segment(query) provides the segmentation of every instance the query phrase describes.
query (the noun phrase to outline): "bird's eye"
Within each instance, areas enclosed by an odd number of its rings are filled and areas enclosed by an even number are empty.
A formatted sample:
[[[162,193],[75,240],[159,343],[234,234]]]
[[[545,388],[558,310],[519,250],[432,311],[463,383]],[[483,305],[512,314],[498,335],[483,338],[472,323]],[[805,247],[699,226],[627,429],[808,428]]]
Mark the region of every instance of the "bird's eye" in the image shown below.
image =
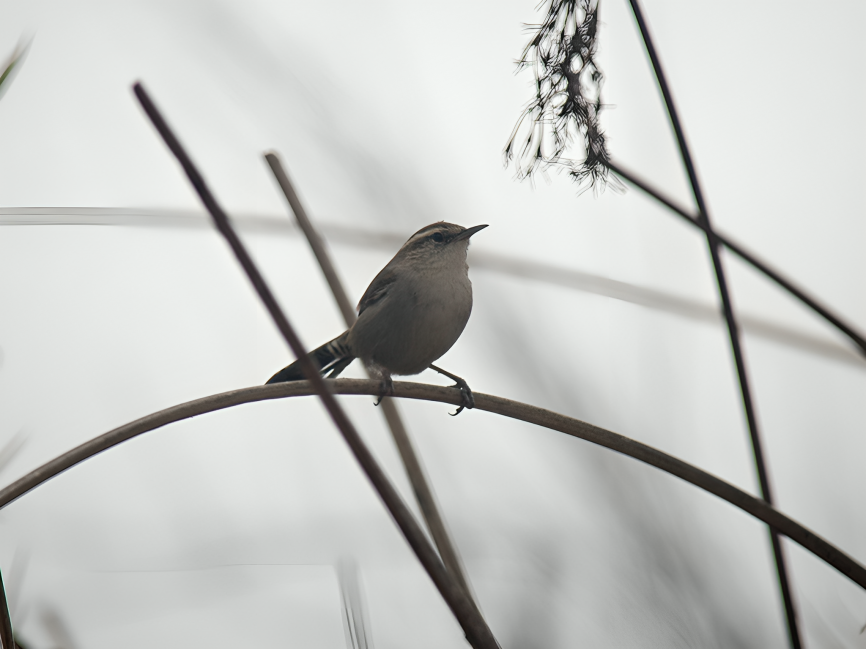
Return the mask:
[[[441,232],[435,232],[431,237],[433,241],[440,243],[444,241],[444,238]]]

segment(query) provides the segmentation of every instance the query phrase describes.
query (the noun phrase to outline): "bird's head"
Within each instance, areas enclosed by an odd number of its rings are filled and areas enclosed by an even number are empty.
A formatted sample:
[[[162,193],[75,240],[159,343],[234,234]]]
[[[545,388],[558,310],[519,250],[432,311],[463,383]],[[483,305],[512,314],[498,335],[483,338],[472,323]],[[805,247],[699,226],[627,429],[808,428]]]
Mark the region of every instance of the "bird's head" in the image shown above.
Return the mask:
[[[442,221],[426,226],[412,235],[402,247],[398,255],[414,261],[436,263],[434,262],[465,261],[469,240],[474,234],[489,226],[485,224],[467,228]]]

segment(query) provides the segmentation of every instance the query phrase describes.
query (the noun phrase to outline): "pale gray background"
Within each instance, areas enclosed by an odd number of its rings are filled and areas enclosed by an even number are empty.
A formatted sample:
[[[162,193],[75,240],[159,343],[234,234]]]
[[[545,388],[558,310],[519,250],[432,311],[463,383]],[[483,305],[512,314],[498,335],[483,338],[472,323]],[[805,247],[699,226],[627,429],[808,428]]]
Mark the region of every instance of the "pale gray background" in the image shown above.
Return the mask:
[[[313,346],[339,333],[342,323],[305,243],[286,224],[286,209],[260,153],[280,151],[316,221],[389,233],[400,240],[433,220],[492,225],[475,239],[469,257],[500,254],[607,277],[715,307],[715,286],[703,237],[635,191],[580,194],[562,174],[521,184],[502,165],[501,150],[531,89],[531,74],[513,75],[526,36],[521,24],[541,20],[533,2],[207,2],[0,1],[0,55],[7,56],[22,35],[36,34],[29,56],[0,104],[0,207],[52,210],[4,209],[0,221],[0,440],[27,440],[0,476],[4,484],[86,439],[154,410],[216,392],[262,383],[291,356],[177,166],[133,99],[129,85],[142,79],[232,215],[248,220],[243,235],[306,343]],[[70,471],[0,512],[0,559],[18,632],[32,647],[344,647],[335,561],[347,554],[357,559],[377,647],[465,647],[460,631],[314,399],[243,406],[153,432]],[[401,403],[492,629],[505,647],[782,647],[787,642],[766,529],[734,508],[658,471],[561,435],[474,411],[452,419],[443,404]],[[653,1],[645,3],[718,228],[752,248],[859,326],[866,329],[864,185],[866,6],[858,3]],[[726,334],[722,326],[595,294],[494,272],[479,265],[471,273],[477,297],[469,328],[441,364],[468,379],[473,388],[560,410],[664,449],[754,492],[755,478]],[[738,310],[824,341],[835,355],[812,353],[747,334],[744,345],[780,507],[865,562],[866,363],[853,357],[838,334],[732,257],[725,256]],[[689,190],[648,63],[626,1],[602,1],[599,63],[606,74],[604,123],[614,157],[688,206]],[[861,589],[796,546],[787,544],[807,647],[865,647],[866,597]],[[369,245],[345,236],[330,241],[351,295],[356,299],[398,244]],[[345,405],[408,500],[407,483],[379,414],[368,398],[346,398]]]

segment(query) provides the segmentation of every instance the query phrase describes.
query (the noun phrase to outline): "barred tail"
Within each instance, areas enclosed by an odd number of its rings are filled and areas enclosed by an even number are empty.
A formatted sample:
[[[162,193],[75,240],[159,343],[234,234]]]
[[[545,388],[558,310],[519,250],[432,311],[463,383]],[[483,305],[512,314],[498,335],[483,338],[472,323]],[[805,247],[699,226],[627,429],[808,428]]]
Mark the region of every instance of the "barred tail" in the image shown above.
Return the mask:
[[[316,349],[309,354],[323,376],[330,372],[329,378],[336,378],[355,358],[347,348],[348,331]],[[292,381],[303,380],[304,378],[299,362],[296,361],[278,372],[268,380],[267,384]]]

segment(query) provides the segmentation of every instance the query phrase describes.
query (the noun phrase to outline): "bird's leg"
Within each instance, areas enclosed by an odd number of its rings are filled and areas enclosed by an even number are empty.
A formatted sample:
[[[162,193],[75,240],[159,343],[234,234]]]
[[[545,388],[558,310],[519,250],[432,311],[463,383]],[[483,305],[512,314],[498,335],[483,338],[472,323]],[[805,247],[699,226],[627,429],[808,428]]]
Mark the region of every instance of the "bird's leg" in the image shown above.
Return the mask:
[[[380,379],[380,392],[378,400],[374,404],[375,406],[379,406],[385,396],[394,396],[394,389],[392,379],[390,373],[379,371]]]
[[[454,413],[449,413],[453,416],[456,416],[465,408],[473,409],[475,405],[473,394],[466,381],[460,377],[431,364],[429,368],[455,381],[455,387],[459,389],[461,394],[462,403]]]

